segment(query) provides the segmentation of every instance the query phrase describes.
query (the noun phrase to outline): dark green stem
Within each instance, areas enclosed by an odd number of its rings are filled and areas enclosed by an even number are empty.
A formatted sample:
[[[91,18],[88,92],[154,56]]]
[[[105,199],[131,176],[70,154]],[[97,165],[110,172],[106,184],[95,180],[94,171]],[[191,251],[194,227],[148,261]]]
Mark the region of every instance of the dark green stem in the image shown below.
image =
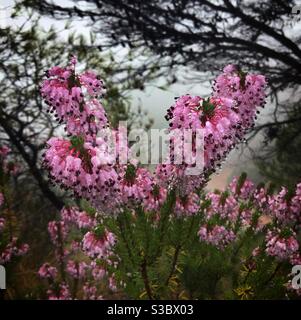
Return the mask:
[[[168,277],[165,282],[165,285],[168,286],[169,282],[175,271],[177,262],[181,248],[181,246],[182,245],[178,244],[175,250],[174,257],[173,256],[172,266],[169,274]]]
[[[152,300],[153,300],[153,297],[149,281],[147,271],[147,264],[145,259],[143,259],[143,261],[141,265],[141,273],[144,284],[145,289],[149,299]]]

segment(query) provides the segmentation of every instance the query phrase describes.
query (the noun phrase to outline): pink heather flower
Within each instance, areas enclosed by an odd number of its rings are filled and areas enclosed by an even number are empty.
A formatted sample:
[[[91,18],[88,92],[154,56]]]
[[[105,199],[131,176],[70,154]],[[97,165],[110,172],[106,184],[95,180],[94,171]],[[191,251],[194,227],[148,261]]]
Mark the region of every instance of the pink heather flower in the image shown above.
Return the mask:
[[[84,299],[87,300],[103,300],[103,298],[102,296],[97,294],[97,290],[96,286],[94,286],[88,283],[86,283],[83,287],[84,295]]]
[[[0,207],[3,205],[4,201],[4,197],[3,193],[0,192]]]
[[[88,92],[91,96],[99,95],[104,95],[106,92],[106,90],[102,80],[98,77],[96,75],[93,71],[87,71],[80,75],[79,74],[79,79],[82,85],[86,88]]]
[[[291,221],[296,221],[296,217],[294,212],[292,212],[286,198],[288,192],[286,188],[283,187],[279,193],[275,195],[270,196],[268,200],[270,214],[276,218],[278,222],[285,224],[290,224]]]
[[[149,171],[143,168],[136,168],[133,164],[129,164],[125,170],[121,175],[120,186],[119,184],[120,196],[125,205],[130,201],[135,201],[139,203],[146,199],[146,198],[153,189],[154,184],[151,175]]]
[[[52,240],[53,244],[57,245],[66,238],[67,232],[66,226],[64,222],[65,221],[52,221],[48,223],[48,231]]]
[[[293,213],[295,217],[299,223],[301,222],[301,218],[300,214],[301,210],[301,183],[299,183],[298,185],[297,183],[295,194],[293,198],[291,200],[290,209]]]
[[[44,156],[44,164],[50,171],[50,176],[55,182],[59,182],[62,187],[73,189],[75,196],[80,196],[87,199],[97,208],[103,209],[114,206],[118,200],[116,194],[119,190],[117,186],[118,175],[115,169],[110,164],[102,164],[101,157],[98,157],[99,150],[95,147],[86,144],[83,146],[81,155],[71,146],[71,142],[67,140],[55,138],[53,138],[48,141],[48,148]]]
[[[81,249],[81,242],[79,241],[72,240],[71,245],[71,251],[73,252],[80,251]]]
[[[39,276],[42,278],[44,278],[55,279],[58,273],[57,268],[52,266],[48,263],[44,263],[40,268],[38,272]]]
[[[174,105],[170,107],[167,111],[166,119],[171,122],[169,124],[170,129],[198,129],[202,128],[202,124],[201,124],[199,111],[203,98],[197,96],[193,97],[189,95],[184,95],[177,99]]]
[[[72,300],[72,298],[70,292],[69,287],[66,283],[62,283],[61,285],[60,283],[59,289],[55,291],[51,290],[48,290],[47,292],[49,301],[50,300]]]
[[[92,275],[94,279],[98,281],[103,279],[104,278],[106,274],[106,270],[101,267],[97,265],[96,265],[92,267]]]
[[[260,188],[260,189],[255,191],[254,196],[255,201],[260,208],[264,210],[268,203],[268,196],[264,188]]]
[[[240,220],[241,220],[243,226],[248,227],[251,225],[253,213],[252,212],[250,209],[246,209],[242,211],[240,216]]]
[[[144,196],[143,203],[144,209],[147,211],[159,211],[159,210],[165,201],[167,196],[167,191],[165,188],[158,186],[160,185],[155,185],[149,193]]]
[[[96,221],[89,216],[88,213],[84,212],[85,211],[82,211],[78,212],[78,214],[77,223],[80,229],[81,228],[91,228],[96,226]]]
[[[92,275],[95,280],[102,280],[105,276],[107,273],[107,271],[100,265],[94,260],[92,260],[90,266],[92,271]],[[108,258],[107,263],[109,260]]]
[[[74,66],[72,67],[75,68],[75,66],[77,63],[77,57],[73,55],[72,57],[71,55],[70,64]]]
[[[68,208],[64,207],[60,212],[62,220],[67,224],[70,223],[76,223],[78,215],[78,212],[76,208],[70,207]]]
[[[170,132],[176,130],[176,136],[179,136],[179,130],[189,129],[196,133],[198,129],[203,129],[204,139],[204,173],[201,172],[197,179],[193,177],[194,182],[194,187],[202,185],[206,176],[205,173],[214,171],[216,167],[220,166],[222,161],[236,144],[241,141],[246,131],[254,125],[256,107],[264,106],[265,100],[265,89],[266,83],[264,77],[255,75],[246,75],[239,71],[237,67],[229,66],[225,68],[224,73],[217,78],[214,85],[214,91],[212,97],[206,100],[198,96],[194,97],[187,95],[181,97],[176,100],[175,104],[168,109],[166,118],[169,122]],[[168,184],[172,183],[174,184],[183,185],[183,181],[179,183],[177,178],[183,178],[181,170],[174,169],[172,164],[164,168],[158,167],[157,173],[166,178]],[[183,150],[175,151],[171,148],[171,159]],[[247,186],[246,192],[252,186]],[[188,193],[192,191],[189,187]],[[177,177],[177,172],[181,175]]]
[[[261,251],[262,250],[258,247],[256,247],[252,252],[252,256],[255,257],[259,255]]]
[[[0,157],[2,158],[6,158],[6,157],[11,150],[10,148],[4,145],[5,146],[0,147]]]
[[[29,245],[27,244],[21,244],[18,251],[17,255],[20,256],[24,255],[28,252],[29,248]]]
[[[290,261],[291,265],[301,265],[301,254],[299,252],[292,254],[290,257]]]
[[[266,81],[264,76],[248,74],[244,73],[237,68],[237,72],[232,68],[228,66],[224,73],[217,77],[214,83],[214,95],[217,97],[226,97],[235,101],[235,105],[233,107],[236,111],[241,121],[241,125],[248,127],[254,123],[256,107],[263,107],[265,103],[265,93]]]
[[[296,186],[295,194],[291,197],[288,193],[288,190],[283,187],[277,194],[271,195],[267,195],[265,190],[262,188],[258,191],[255,192],[254,197],[258,205],[263,211],[267,215],[274,219],[279,225],[285,226],[289,226],[293,223],[294,224],[301,222],[300,214],[301,206],[301,183]]]
[[[0,264],[4,264],[9,262],[12,259],[13,255],[13,250],[11,248],[7,247],[5,248],[4,248],[0,254]]]
[[[280,230],[278,229],[273,229],[275,230],[270,230],[267,232],[266,239],[266,248],[265,250],[268,255],[276,257],[279,260],[284,260],[288,259],[293,255],[299,250],[299,246],[298,242],[295,237],[296,237],[296,235],[292,230],[291,233],[293,235],[286,237],[282,237],[280,234]]]
[[[219,163],[224,157],[223,153],[227,153],[230,149],[233,143],[227,138],[233,134],[235,141],[235,130],[232,128],[231,123],[237,123],[237,117],[231,110],[231,100],[224,98],[211,98],[210,100],[206,101],[200,97],[192,97],[187,95],[179,98],[173,106],[168,110],[166,118],[169,120],[170,131],[177,130],[176,136],[180,135],[177,131],[185,129],[190,129],[194,132],[198,132],[196,130],[202,129],[204,136],[204,153],[205,169],[207,170],[212,169],[215,164]]]
[[[61,211],[62,220],[66,223],[69,223],[76,224],[81,228],[91,228],[95,226],[96,225],[96,221],[90,217],[88,213],[84,211],[81,211],[74,207],[69,207],[71,208],[63,208]]]
[[[13,237],[12,241],[5,245],[7,246],[0,252],[0,264],[5,264],[7,263],[14,257],[22,256],[28,252],[29,248],[28,244],[21,244],[20,246],[17,244],[18,240],[16,237]]]
[[[189,194],[183,197],[179,197],[176,199],[175,212],[176,216],[186,216],[192,215],[197,213],[200,207],[200,200],[198,195],[194,193]]]
[[[57,67],[51,68],[46,74],[48,78],[44,80],[41,86],[41,93],[43,98],[48,106],[50,112],[54,112],[58,121],[66,123],[66,128],[68,133],[74,135],[83,135],[89,142],[94,140],[99,129],[104,129],[107,125],[107,120],[105,112],[102,106],[95,98],[99,95],[105,94],[105,88],[102,81],[91,71],[84,72],[83,74],[77,75],[75,72],[76,57],[73,57],[69,66],[65,68]]]
[[[180,194],[188,194],[192,192],[206,182],[205,178],[201,175],[188,175],[184,172],[186,172],[186,167],[181,165],[169,164],[164,163],[156,165],[155,175],[154,179],[157,184],[164,188],[169,189],[175,186],[179,190]]]
[[[209,207],[205,209],[206,219],[209,220],[212,216],[216,215],[224,219],[226,219],[232,222],[235,222],[238,216],[239,206],[239,204],[235,198],[231,195],[226,195],[226,196],[222,193],[208,193],[206,196],[206,200],[210,200],[210,205]]]
[[[247,179],[246,179],[242,185],[239,191],[239,197],[242,199],[248,199],[253,194],[255,190],[255,187],[254,183]],[[229,188],[233,195],[234,194],[235,196],[236,192],[238,180],[238,177],[234,177],[230,184],[229,183]]]
[[[228,230],[223,226],[219,226],[217,225],[209,229],[206,225],[201,227],[198,233],[200,240],[212,245],[216,247],[221,250],[224,250],[226,246],[235,241],[236,237],[233,231],[232,230]]]
[[[225,74],[229,74],[234,73],[238,71],[238,67],[236,65],[230,64],[226,66],[225,66],[223,70],[223,71]]]
[[[78,279],[80,278],[84,278],[86,274],[86,270],[88,269],[88,265],[84,262],[75,263],[77,262],[74,262],[76,261],[70,260],[67,262],[66,269],[68,273],[68,274],[74,278]]]
[[[93,258],[97,258],[102,259],[107,258],[111,253],[111,251],[116,241],[115,236],[114,234],[110,232],[105,229],[102,233],[101,235],[97,235],[93,232],[89,231],[90,232],[86,233],[83,239],[83,248],[87,255]]]

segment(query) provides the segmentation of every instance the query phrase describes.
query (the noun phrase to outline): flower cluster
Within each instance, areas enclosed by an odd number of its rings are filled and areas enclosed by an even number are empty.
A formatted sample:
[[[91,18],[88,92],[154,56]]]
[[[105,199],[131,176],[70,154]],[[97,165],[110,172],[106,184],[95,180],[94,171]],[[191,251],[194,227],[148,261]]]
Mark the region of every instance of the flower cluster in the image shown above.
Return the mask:
[[[20,244],[18,243],[18,239],[15,237],[13,237],[11,241],[6,245],[0,254],[0,264],[5,264],[11,261],[13,259],[12,258],[21,256],[25,255],[28,251],[29,250],[29,246],[26,244]]]
[[[46,72],[47,79],[42,82],[41,89],[41,93],[43,98],[49,107],[48,109],[50,113],[54,113],[58,121],[66,123],[66,131],[72,135],[83,135],[87,141],[93,141],[97,134],[98,130],[105,128],[107,125],[107,118],[103,108],[98,101],[96,97],[105,93],[105,89],[101,80],[92,72],[85,72],[79,75],[75,74],[75,62],[72,60],[68,67],[64,68],[58,67],[54,67]]]
[[[97,295],[97,290],[96,286],[92,286],[88,284],[87,284],[83,286],[84,295],[84,299],[87,300],[101,300],[103,299],[102,295]]]
[[[298,223],[300,226],[301,220],[300,216],[301,206],[301,183],[299,183],[293,196],[289,194],[288,190],[284,186],[278,194],[274,195],[268,197],[268,206],[270,215],[274,216],[282,225],[289,225],[293,222]]]
[[[191,193],[182,197],[178,197],[176,201],[175,208],[175,212],[176,216],[180,216],[191,215],[196,214],[199,210],[199,204],[200,200],[198,195],[195,193]]]
[[[200,238],[200,240],[212,245],[222,250],[230,243],[234,241],[236,237],[233,231],[232,230],[228,230],[223,226],[221,226],[215,225],[212,229],[207,226],[202,226],[199,231],[198,234]]]
[[[114,234],[113,234],[107,230],[103,230],[99,231],[99,229],[96,229],[96,232],[90,232],[86,233],[83,239],[83,249],[87,254],[89,256],[93,258],[103,259],[111,255],[112,254],[111,250],[115,243],[115,238]]]
[[[298,184],[294,193],[288,197],[287,191],[284,187],[278,194],[269,194],[267,190],[261,186],[257,187],[243,174],[240,178],[234,177],[226,190],[207,193],[200,203],[203,210],[205,223],[201,226],[199,233],[200,240],[205,241],[219,247],[219,241],[226,229],[232,236],[232,232],[250,229],[256,234],[263,232],[265,233],[265,250],[268,255],[275,257],[280,260],[286,260],[291,261],[293,257],[299,257],[299,247],[296,234],[300,225],[299,216],[301,207],[300,190],[301,186]],[[220,225],[225,226],[225,230],[220,229]],[[235,237],[228,237],[234,242]],[[225,245],[219,248],[224,248],[226,244]]]
[[[73,260],[69,260],[67,263],[66,267],[66,271],[67,271],[69,275],[75,279],[81,279],[85,277],[86,271],[89,267],[89,266],[87,263],[83,262],[77,262]]]
[[[89,215],[86,211],[82,210],[77,209],[79,208],[73,207],[64,207],[61,211],[61,215],[63,223],[66,224],[72,224],[72,223],[76,224],[80,228],[85,228],[87,229],[92,228],[96,226],[96,221],[93,215]]]
[[[58,221],[53,221],[49,222],[48,229],[51,240],[55,248],[55,264],[46,262],[39,268],[38,275],[48,283],[47,297],[50,299],[69,300],[74,299],[101,299],[103,298],[99,291],[99,282],[102,281],[109,289],[114,281],[114,271],[117,265],[113,251],[116,240],[115,235],[107,230],[100,227],[100,223],[93,212],[87,212],[76,207],[64,207],[60,213],[61,219]],[[77,289],[70,291],[71,287]]]
[[[44,263],[40,268],[38,272],[38,273],[41,278],[48,278],[52,279],[56,277],[58,273],[57,268],[52,266],[48,263]]]
[[[66,238],[67,230],[64,221],[50,221],[48,225],[48,231],[50,235],[51,239],[54,244],[58,244],[59,242],[64,240]]]
[[[281,230],[277,229],[278,230],[270,230],[267,232],[266,239],[266,253],[271,256],[273,256],[280,260],[286,260],[292,257],[293,257],[294,254],[298,253],[299,248],[299,244],[296,238],[296,234],[292,231],[290,230],[291,235],[281,235]]]
[[[97,148],[87,144],[80,138],[75,138],[71,141],[57,138],[53,138],[48,141],[48,149],[44,156],[44,164],[50,171],[50,177],[54,182],[59,183],[61,187],[73,190],[75,196],[80,196],[89,200],[97,207],[114,207],[118,198],[113,196],[118,190],[116,186],[118,175],[116,171],[110,164],[110,162],[103,164],[100,162],[99,151]]]
[[[99,134],[108,124],[105,112],[97,97],[102,97],[105,92],[104,82],[91,71],[80,74],[75,73],[76,60],[74,57],[66,68],[53,67],[46,73],[47,77],[41,85],[41,93],[51,112],[54,112],[59,121],[65,123],[67,132],[72,139],[52,138],[47,143],[48,147],[44,155],[44,164],[49,171],[50,178],[62,187],[73,191],[75,196],[87,199],[97,208],[107,213],[120,211],[124,205],[131,206],[143,205],[145,210],[159,210],[159,206],[163,204],[169,189],[176,188],[178,197],[176,207],[177,214],[184,210],[191,214],[199,210],[196,199],[195,191],[207,181],[210,174],[218,167],[229,152],[243,137],[246,131],[251,128],[254,122],[256,109],[264,104],[266,82],[263,76],[245,74],[237,68],[229,66],[225,68],[223,73],[216,79],[211,97],[207,99],[198,96],[194,97],[187,95],[178,98],[173,106],[168,109],[166,118],[169,122],[170,142],[170,152],[167,163],[158,164],[154,174],[134,163],[122,164],[117,161],[122,157],[120,150],[128,152],[128,146],[121,144],[120,132],[116,132],[115,136],[120,144],[114,153],[110,152],[109,142]],[[199,168],[197,174],[187,176],[187,170],[192,169],[199,160],[199,141],[197,133],[200,128],[204,134],[204,168]],[[175,162],[176,158],[185,151],[184,130],[192,130],[192,150],[188,165],[185,161]],[[183,143],[175,149],[173,141],[180,138]]]
[[[71,295],[70,291],[69,286],[64,283],[60,284],[59,283],[59,287],[55,290],[53,290],[51,289],[47,290],[47,294],[49,298],[49,300],[71,300]]]
[[[265,101],[265,93],[266,81],[264,77],[260,75],[248,75],[235,66],[227,66],[221,75],[217,77],[214,83],[212,96],[207,99],[197,96],[184,95],[176,100],[175,104],[170,107],[167,112],[166,118],[169,122],[170,132],[176,131],[176,137],[181,136],[183,141],[184,134],[180,134],[181,131],[190,130],[196,134],[202,129],[204,144],[204,170],[200,173],[198,177],[190,177],[189,181],[183,183],[188,183],[187,187],[189,192],[199,185],[202,185],[210,173],[215,171],[221,164],[233,147],[242,140],[246,132],[253,127],[256,116],[256,111],[258,107],[264,107]],[[172,182],[177,174],[183,181],[183,175],[188,167],[195,165],[197,158],[197,142],[195,142],[194,149],[195,157],[191,164],[186,164],[182,170],[168,166],[165,168],[160,167],[159,173],[168,177],[167,181]],[[184,140],[182,148],[178,148],[177,152],[184,153]],[[172,162],[176,155],[173,149]]]

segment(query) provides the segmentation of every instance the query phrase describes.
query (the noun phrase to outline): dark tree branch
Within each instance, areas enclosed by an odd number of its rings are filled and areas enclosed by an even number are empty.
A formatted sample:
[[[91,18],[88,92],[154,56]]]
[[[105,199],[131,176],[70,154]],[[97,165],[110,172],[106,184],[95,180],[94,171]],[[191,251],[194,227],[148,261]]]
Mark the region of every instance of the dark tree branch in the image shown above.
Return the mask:
[[[25,149],[23,145],[20,140],[11,127],[6,119],[2,117],[0,112],[0,124],[6,133],[9,137],[14,146],[15,146],[22,157],[27,164],[33,176],[36,180],[44,196],[51,201],[55,208],[59,210],[64,206],[64,202],[58,198],[55,194],[49,187],[48,183],[44,179],[40,168],[37,167],[35,159],[32,159],[29,154]]]

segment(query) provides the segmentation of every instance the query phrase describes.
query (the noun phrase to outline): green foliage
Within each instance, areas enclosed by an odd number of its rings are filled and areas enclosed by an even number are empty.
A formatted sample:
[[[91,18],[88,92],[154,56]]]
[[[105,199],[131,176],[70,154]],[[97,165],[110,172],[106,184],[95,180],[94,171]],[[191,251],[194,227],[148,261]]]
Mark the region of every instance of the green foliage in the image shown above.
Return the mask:
[[[262,226],[260,230],[256,230],[262,214],[252,203],[252,199],[239,200],[241,210],[251,210],[253,214],[251,223],[248,227],[244,227],[239,217],[234,226],[237,239],[222,250],[199,240],[198,233],[200,225],[204,222],[204,210],[210,206],[209,202],[203,201],[200,210],[196,215],[178,218],[173,216],[173,211],[175,203],[175,191],[170,190],[167,200],[160,213],[143,211],[139,206],[133,211],[124,211],[114,218],[108,216],[104,223],[118,238],[116,252],[121,261],[115,273],[117,280],[126,283],[124,291],[126,296],[135,299],[283,299],[289,296],[294,297],[287,290],[286,286],[291,269],[291,265],[286,262],[281,262],[265,254],[265,236],[268,229],[274,227],[273,223],[269,222]],[[217,224],[227,227],[230,222],[226,220],[214,217],[206,224],[208,228]],[[247,175],[242,174],[238,181],[240,188],[236,190],[238,195]],[[229,192],[220,192],[222,203],[229,196]],[[290,236],[284,227],[282,236]],[[255,248],[259,248],[258,255],[252,254]]]

